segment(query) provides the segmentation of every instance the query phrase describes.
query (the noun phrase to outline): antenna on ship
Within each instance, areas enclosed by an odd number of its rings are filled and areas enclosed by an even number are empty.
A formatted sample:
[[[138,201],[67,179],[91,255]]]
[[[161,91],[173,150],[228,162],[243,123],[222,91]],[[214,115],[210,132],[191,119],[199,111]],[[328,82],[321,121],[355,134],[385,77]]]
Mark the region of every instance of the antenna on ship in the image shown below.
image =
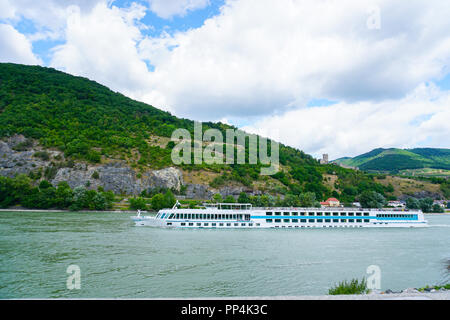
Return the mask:
[[[179,204],[180,205],[181,205],[177,199],[176,202],[172,208],[173,209],[177,209]]]

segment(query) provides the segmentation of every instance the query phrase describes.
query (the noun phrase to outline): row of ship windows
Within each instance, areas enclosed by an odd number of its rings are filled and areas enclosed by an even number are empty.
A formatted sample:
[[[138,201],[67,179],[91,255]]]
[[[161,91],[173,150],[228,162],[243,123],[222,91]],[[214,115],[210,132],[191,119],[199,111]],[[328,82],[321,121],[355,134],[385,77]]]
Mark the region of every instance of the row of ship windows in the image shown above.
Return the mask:
[[[312,226],[308,226],[310,225],[304,226],[297,226],[299,225],[291,226],[293,225],[286,226],[282,225],[281,228],[318,228],[322,227],[323,228],[351,228],[364,227],[361,225],[351,225],[353,226],[346,225],[340,226],[334,225],[330,225]],[[279,228],[281,227],[277,225],[278,226],[274,226],[275,228]]]
[[[362,212],[348,212],[350,213],[344,212],[314,212],[266,212],[266,216],[273,216],[271,215],[279,216],[283,215],[284,216],[331,216],[369,216],[369,212],[360,213]]]
[[[234,226],[250,226],[248,227],[256,226],[260,226],[260,223],[253,224],[253,223],[229,223],[211,223],[212,228],[213,227],[218,226],[225,226],[229,227]],[[207,223],[187,223],[183,222],[179,224],[182,226],[208,226],[211,224]],[[167,222],[166,225],[171,226],[172,224],[171,222]]]
[[[307,223],[305,222],[313,223],[317,222],[318,223],[324,223],[322,222],[329,223],[333,220],[329,219],[310,219],[307,221],[307,219],[270,219],[266,219],[267,224],[268,223],[274,223],[272,222],[278,223],[282,222],[287,223],[291,222],[294,223],[298,223],[299,221],[300,220],[301,223]],[[333,221],[334,222],[347,223],[345,222],[353,223],[355,222],[360,223],[364,221],[365,222],[370,222],[370,220],[368,219],[342,219],[338,221]]]
[[[250,215],[248,214],[177,214],[172,214],[174,213],[166,215],[162,214],[160,218],[173,219],[187,219],[208,220],[250,220]]]
[[[211,223],[211,227],[218,227],[216,226],[225,227],[240,227],[238,226],[244,227],[248,226],[251,227],[255,226],[257,227],[261,225],[258,223],[255,224],[251,223],[245,224],[247,223]],[[183,222],[179,224],[182,226],[189,226],[194,227],[192,226],[200,227],[204,226],[205,227],[209,227],[210,223],[185,223]],[[282,225],[281,228],[293,228],[293,227],[297,228],[301,227],[302,228],[310,228],[310,226],[301,226],[297,225],[293,226],[292,225],[286,226]],[[169,226],[173,226],[172,222],[167,222],[166,225]],[[338,226],[329,225],[327,226],[321,226],[324,227],[336,227]],[[352,227],[362,227],[362,225],[356,225]],[[275,228],[280,228],[280,226],[276,224]]]
[[[412,218],[417,216],[418,215],[408,214],[378,214],[375,216],[379,217],[388,218]]]

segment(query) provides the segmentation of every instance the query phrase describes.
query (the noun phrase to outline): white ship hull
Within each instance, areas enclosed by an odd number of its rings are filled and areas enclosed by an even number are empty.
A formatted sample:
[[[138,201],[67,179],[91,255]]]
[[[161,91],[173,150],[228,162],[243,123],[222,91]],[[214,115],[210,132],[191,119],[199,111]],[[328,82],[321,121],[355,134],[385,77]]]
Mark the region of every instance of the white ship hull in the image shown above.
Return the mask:
[[[264,208],[239,210],[214,208],[198,209],[173,209],[161,209],[156,216],[143,216],[139,215],[132,217],[136,226],[147,226],[169,228],[202,229],[299,229],[324,228],[414,228],[427,227],[428,225],[421,211],[410,211],[345,208]]]

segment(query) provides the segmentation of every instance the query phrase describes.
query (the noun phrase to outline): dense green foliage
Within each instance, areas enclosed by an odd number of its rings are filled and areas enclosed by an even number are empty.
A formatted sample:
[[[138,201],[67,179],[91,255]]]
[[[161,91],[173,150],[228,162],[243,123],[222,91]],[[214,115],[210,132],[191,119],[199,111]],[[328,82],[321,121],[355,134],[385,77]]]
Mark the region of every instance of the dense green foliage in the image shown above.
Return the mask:
[[[166,208],[172,208],[176,202],[176,199],[174,195],[171,190],[166,190],[164,194],[161,192],[153,194],[149,201],[148,201],[142,197],[134,197],[129,199],[129,204],[130,202],[129,208],[133,210],[146,210],[151,209],[157,211]]]
[[[406,207],[409,209],[419,209],[423,211],[421,212],[428,213],[443,213],[445,210],[441,206],[437,204],[433,204],[433,199],[429,198],[418,199],[411,197],[406,199]]]
[[[275,197],[271,195],[266,195],[248,196],[246,193],[242,192],[239,196],[237,200],[238,203],[249,203],[256,207],[272,207],[276,206],[280,207],[320,207],[320,203],[316,199],[316,195],[312,192],[308,192],[302,193],[298,195],[290,194],[285,195],[284,200],[279,196]],[[237,201],[233,196],[229,195],[224,200],[219,194],[215,194],[212,201],[215,202],[233,203]]]
[[[384,196],[374,191],[366,190],[360,195],[359,200],[360,203],[363,208],[382,208],[386,203]]]
[[[152,134],[169,137],[176,128],[187,128],[193,131],[193,121],[180,119],[146,104],[132,100],[97,83],[84,78],[72,76],[49,68],[0,63],[0,137],[23,134],[27,137],[37,139],[46,147],[56,147],[64,151],[64,155],[99,163],[101,155],[114,155],[134,148],[140,151],[140,163],[161,166],[168,164],[170,151],[156,146],[150,146],[146,141]],[[205,123],[207,127],[221,128],[220,124]]]
[[[376,158],[361,165],[358,167],[362,170],[372,170],[387,171],[407,169],[415,169],[424,167],[424,163],[420,161],[403,154],[389,154],[382,157]]]
[[[130,202],[129,208],[133,210],[147,210],[147,202],[141,197],[134,197],[129,199],[129,204]]]
[[[373,191],[380,194],[385,198],[391,201],[392,197],[391,194],[394,190],[392,185],[385,186],[375,181],[376,175],[363,173],[365,172],[346,169],[335,165],[328,165],[326,173],[334,173],[338,176],[338,180],[334,186],[334,187],[342,192],[339,194],[331,194],[338,198],[343,203],[351,203],[359,199],[362,194],[366,191]]]
[[[14,178],[4,177],[0,176],[0,208],[5,208],[17,205],[27,208],[34,209],[48,209],[52,208],[59,209],[82,210],[84,209],[93,210],[101,210],[110,209],[114,200],[114,193],[108,192],[89,190],[83,187],[78,187],[72,190],[66,182],[60,182],[57,187],[53,187],[48,181],[44,180],[40,182],[38,187],[34,186],[31,179],[25,175],[19,175]]]
[[[369,291],[365,278],[364,278],[360,281],[357,279],[352,279],[351,281],[347,281],[345,280],[336,285],[330,289],[329,290],[328,294],[331,295],[342,295],[361,294],[368,293]]]
[[[440,188],[446,199],[450,199],[450,181],[444,181],[440,184]]]
[[[407,169],[432,168],[441,169],[450,169],[450,149],[426,148],[404,149],[397,149],[393,148],[387,149],[378,148],[364,154],[351,158],[347,157],[335,160],[336,163],[340,163],[347,166],[358,167],[362,170],[375,171],[385,171],[395,173],[400,170]]]
[[[176,128],[184,128],[193,134],[195,122],[185,119],[181,119],[144,103],[134,101],[95,82],[84,78],[72,76],[50,68],[0,63],[0,138],[18,134],[37,140],[45,147],[55,147],[63,151],[68,159],[78,159],[93,162],[101,162],[103,157],[117,157],[129,161],[132,167],[142,169],[146,167],[159,168],[173,165],[170,158],[171,151],[174,146],[173,142],[163,147],[149,143],[153,136],[169,137]],[[320,182],[320,175],[315,170],[318,161],[300,151],[280,144],[280,163],[290,168],[298,181],[284,181],[288,188],[299,190],[314,191],[319,195],[326,192],[325,188],[313,186],[315,180]],[[229,181],[238,181],[249,186],[254,181],[260,179],[260,169],[262,165],[259,163],[255,165],[184,164],[180,166],[188,170],[207,169],[223,173],[213,184],[220,186]],[[218,123],[205,122],[202,129],[216,128],[225,133],[225,129],[235,129],[234,127]],[[311,166],[306,172],[294,172],[301,166]],[[27,140],[27,145],[18,146],[24,149],[31,146],[31,140]],[[248,138],[245,153],[248,160]],[[44,153],[38,156],[46,157]]]

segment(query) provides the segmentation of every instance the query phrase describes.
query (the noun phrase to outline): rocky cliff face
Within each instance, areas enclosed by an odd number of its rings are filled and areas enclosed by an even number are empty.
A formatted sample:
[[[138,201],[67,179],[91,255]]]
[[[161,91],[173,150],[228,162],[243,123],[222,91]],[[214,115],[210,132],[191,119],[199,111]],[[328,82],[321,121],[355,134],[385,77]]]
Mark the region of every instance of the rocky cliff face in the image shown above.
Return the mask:
[[[13,177],[18,174],[27,174],[40,171],[44,173],[47,168],[53,168],[53,173],[46,177],[55,187],[59,182],[66,181],[72,189],[79,186],[84,186],[90,189],[96,189],[101,186],[106,191],[110,190],[117,194],[138,195],[143,191],[147,191],[157,188],[166,188],[180,190],[181,186],[185,185],[185,198],[192,199],[210,199],[215,193],[219,193],[224,197],[231,195],[237,198],[242,191],[252,195],[261,193],[241,186],[225,186],[218,190],[202,184],[184,184],[182,172],[178,168],[170,167],[159,170],[151,170],[139,175],[124,162],[120,161],[109,162],[101,165],[92,165],[84,163],[77,163],[67,166],[62,152],[55,150],[44,150],[34,143],[18,148],[27,141],[23,136],[19,135],[10,138],[5,141],[0,141],[0,175],[9,177]],[[48,155],[48,159],[43,159],[35,155],[44,152]]]
[[[54,172],[48,180],[54,185],[66,180],[72,189],[78,186],[85,186],[92,189],[96,189],[101,185],[106,191],[110,190],[117,194],[122,193],[130,195],[135,195],[139,194],[143,191],[158,188],[166,188],[179,190],[183,184],[183,179],[181,171],[175,168],[171,167],[160,170],[152,170],[139,175],[124,163],[119,161],[98,165],[90,165],[83,163],[77,163],[70,167],[65,167],[56,161],[55,158],[63,159],[63,152],[44,150],[48,155],[48,159],[44,160],[35,156],[42,151],[37,145],[29,145],[25,151],[20,151],[16,148],[27,140],[22,136],[15,136],[5,141],[0,141],[0,175],[4,176],[13,177],[18,174],[26,174],[39,171],[44,172],[46,168],[53,168]]]
[[[34,146],[29,147],[32,150],[17,151],[12,149],[20,144],[24,143],[26,139],[22,136],[15,136],[10,138],[6,141],[0,141],[0,175],[9,177],[13,177],[17,174],[27,174],[31,171],[35,170],[38,168],[47,166],[48,162],[42,160],[39,158],[33,156],[38,151],[32,147]],[[49,155],[52,155],[52,152],[49,152]]]
[[[178,169],[171,167],[160,170],[149,171],[138,177],[135,171],[121,162],[116,162],[98,166],[88,166],[84,164],[78,165],[73,168],[60,168],[57,172],[55,176],[50,182],[56,186],[60,181],[67,181],[72,188],[82,185],[91,187],[97,189],[100,185],[107,191],[111,190],[116,193],[131,195],[137,195],[142,192],[157,188],[165,188],[174,189],[179,191],[183,183],[182,174]]]

